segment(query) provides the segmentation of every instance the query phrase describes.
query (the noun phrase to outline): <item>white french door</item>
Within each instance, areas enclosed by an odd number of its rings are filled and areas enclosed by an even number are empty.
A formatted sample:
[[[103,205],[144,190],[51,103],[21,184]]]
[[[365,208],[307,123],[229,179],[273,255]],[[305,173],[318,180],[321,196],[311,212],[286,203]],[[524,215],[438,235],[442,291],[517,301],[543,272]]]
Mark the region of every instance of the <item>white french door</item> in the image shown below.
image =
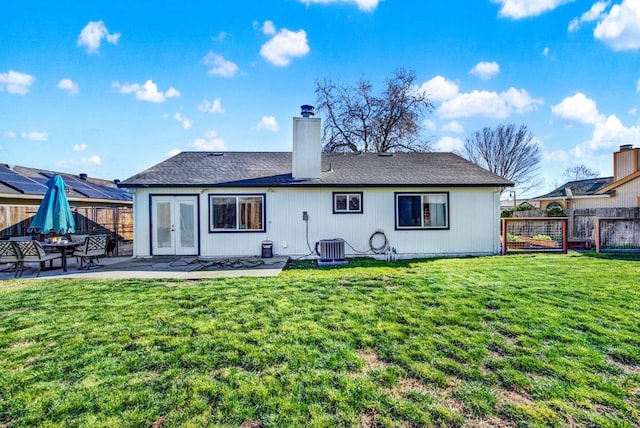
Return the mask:
[[[179,196],[169,195],[152,195],[151,200],[152,255],[198,255],[198,195],[183,195]]]

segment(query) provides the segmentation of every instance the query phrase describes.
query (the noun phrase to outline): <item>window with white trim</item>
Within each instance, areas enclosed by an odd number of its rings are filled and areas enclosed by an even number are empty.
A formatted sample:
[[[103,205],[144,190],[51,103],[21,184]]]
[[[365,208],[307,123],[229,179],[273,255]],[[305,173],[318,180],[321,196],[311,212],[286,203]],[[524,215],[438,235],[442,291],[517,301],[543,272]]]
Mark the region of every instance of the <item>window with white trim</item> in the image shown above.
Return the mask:
[[[209,232],[265,232],[265,194],[245,194],[241,195],[225,194],[209,194],[210,222]]]
[[[362,192],[333,192],[333,213],[336,214],[363,213],[362,202]]]
[[[447,192],[441,193],[419,192],[421,193],[395,193],[396,229],[449,229],[449,195]]]

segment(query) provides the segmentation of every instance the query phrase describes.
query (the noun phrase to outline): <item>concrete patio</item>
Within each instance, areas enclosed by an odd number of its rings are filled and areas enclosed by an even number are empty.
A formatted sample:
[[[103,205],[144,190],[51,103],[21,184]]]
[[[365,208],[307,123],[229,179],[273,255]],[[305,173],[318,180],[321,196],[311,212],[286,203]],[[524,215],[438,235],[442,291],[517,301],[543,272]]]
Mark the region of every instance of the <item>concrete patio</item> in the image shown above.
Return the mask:
[[[237,277],[241,276],[264,277],[276,276],[282,271],[289,258],[285,256],[275,256],[271,258],[250,257],[204,258],[193,256],[165,256],[145,258],[119,257],[108,257],[100,259],[99,263],[104,266],[88,270],[81,270],[79,264],[73,256],[68,258],[68,272],[63,272],[59,260],[54,261],[54,268],[50,270],[47,264],[45,269],[40,272],[40,276],[36,278],[37,270],[37,264],[28,264],[20,279],[80,279],[84,278],[103,279],[124,279],[137,278],[160,279],[183,279],[194,280],[225,277]],[[14,279],[14,272],[0,271],[0,280],[7,280]],[[1,265],[0,269],[5,269],[9,266]]]

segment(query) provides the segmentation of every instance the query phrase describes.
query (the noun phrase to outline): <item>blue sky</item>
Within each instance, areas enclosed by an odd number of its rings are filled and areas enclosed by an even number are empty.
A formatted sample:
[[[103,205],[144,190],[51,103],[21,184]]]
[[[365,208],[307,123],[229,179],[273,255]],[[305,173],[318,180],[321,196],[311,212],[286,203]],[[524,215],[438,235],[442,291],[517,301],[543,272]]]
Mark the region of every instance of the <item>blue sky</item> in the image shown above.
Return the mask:
[[[299,115],[299,105],[315,102],[315,80],[326,78],[349,84],[364,76],[379,88],[399,66],[416,71],[420,90],[426,90],[435,105],[423,124],[425,135],[432,137],[436,150],[457,151],[474,131],[502,123],[527,124],[542,148],[541,184],[535,193],[545,192],[562,182],[561,173],[569,166],[584,164],[604,175],[612,175],[612,153],[622,144],[640,145],[640,0],[583,1],[559,0],[477,0],[470,2],[411,0],[290,0],[246,2],[192,1],[125,2],[29,1],[5,3],[0,19],[0,162],[88,175],[109,179],[124,179],[182,150],[291,151],[291,117]]]

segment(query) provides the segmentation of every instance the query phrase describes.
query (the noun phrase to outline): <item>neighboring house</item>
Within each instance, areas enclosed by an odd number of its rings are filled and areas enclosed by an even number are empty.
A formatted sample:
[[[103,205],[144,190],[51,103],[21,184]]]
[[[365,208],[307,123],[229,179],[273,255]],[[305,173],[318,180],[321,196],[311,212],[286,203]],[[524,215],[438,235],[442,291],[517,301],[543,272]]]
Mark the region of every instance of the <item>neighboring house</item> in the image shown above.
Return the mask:
[[[85,174],[75,175],[33,168],[0,164],[0,236],[26,235],[30,220],[35,214],[47,189],[46,183],[53,174],[60,174],[67,185],[66,194],[72,209],[76,214],[77,228],[90,233],[94,227],[104,228],[116,232],[126,239],[132,238],[123,235],[132,234],[131,208],[133,203],[131,194],[127,190],[118,188],[116,182],[89,177]],[[128,229],[125,234],[123,229]]]
[[[171,255],[197,255],[207,257],[260,255],[263,240],[272,241],[274,254],[300,257],[311,256],[317,241],[336,238],[345,239],[347,256],[368,253],[383,246],[385,240],[396,249],[399,258],[445,255],[490,255],[499,252],[500,190],[514,184],[451,153],[387,153],[383,154],[321,153],[321,119],[309,117],[293,118],[293,152],[183,152],[120,183],[121,187],[130,188],[134,196],[134,256]]]
[[[640,148],[634,148],[630,145],[623,145],[618,152],[613,153],[613,166],[614,176],[581,180],[568,182],[549,193],[532,199],[539,202],[541,209],[545,210],[553,206],[561,206],[564,210],[585,209],[624,208],[633,208],[640,207]]]
[[[532,209],[539,209],[539,202],[529,199],[518,199],[517,198],[515,202],[512,197],[511,199],[501,199],[500,204],[501,211],[509,210],[514,208],[514,206],[518,207],[525,206],[529,206],[533,207]]]

